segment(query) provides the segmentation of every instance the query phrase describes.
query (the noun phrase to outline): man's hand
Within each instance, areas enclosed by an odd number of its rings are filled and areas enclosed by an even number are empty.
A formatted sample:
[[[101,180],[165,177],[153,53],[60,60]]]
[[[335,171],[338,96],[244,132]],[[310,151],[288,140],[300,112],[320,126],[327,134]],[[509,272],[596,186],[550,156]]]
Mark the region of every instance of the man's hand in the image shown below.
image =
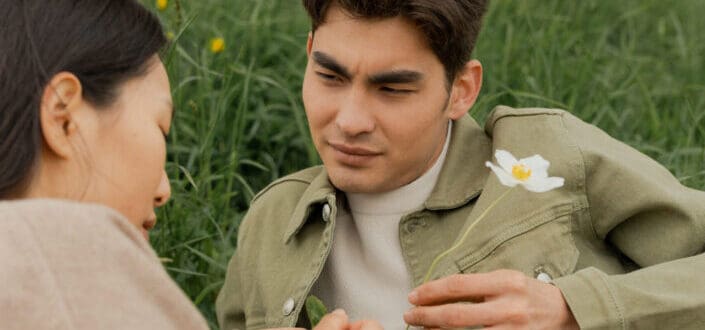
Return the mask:
[[[455,275],[427,283],[416,288],[409,296],[409,302],[416,306],[404,314],[404,319],[408,324],[428,328],[458,328],[474,326],[483,326],[488,329],[575,329],[579,328],[560,291],[557,287],[526,276],[521,272],[506,270],[500,270],[488,273]]]
[[[383,328],[377,321],[366,320],[350,323],[347,314],[342,309],[338,309],[326,315],[313,330],[382,330]]]

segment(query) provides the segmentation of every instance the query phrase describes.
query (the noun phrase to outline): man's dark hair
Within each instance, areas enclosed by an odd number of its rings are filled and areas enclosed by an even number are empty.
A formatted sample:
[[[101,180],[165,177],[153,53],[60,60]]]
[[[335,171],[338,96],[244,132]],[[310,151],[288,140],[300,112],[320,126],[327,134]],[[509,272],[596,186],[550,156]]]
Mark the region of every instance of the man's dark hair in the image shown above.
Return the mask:
[[[482,24],[482,18],[487,8],[487,0],[302,0],[303,4],[311,19],[313,33],[323,23],[328,9],[334,5],[338,5],[345,11],[355,18],[371,19],[390,18],[400,16],[410,20],[416,25],[425,36],[429,46],[443,64],[449,85],[453,81],[469,59],[473,49]]]
[[[147,73],[151,59],[158,53],[166,42],[161,25],[156,17],[134,0],[0,0],[0,91],[0,199],[14,197],[20,193],[27,184],[38,160],[42,144],[39,108],[43,91],[52,77],[61,72],[70,72],[80,80],[84,99],[97,107],[106,107],[114,101],[123,82]]]

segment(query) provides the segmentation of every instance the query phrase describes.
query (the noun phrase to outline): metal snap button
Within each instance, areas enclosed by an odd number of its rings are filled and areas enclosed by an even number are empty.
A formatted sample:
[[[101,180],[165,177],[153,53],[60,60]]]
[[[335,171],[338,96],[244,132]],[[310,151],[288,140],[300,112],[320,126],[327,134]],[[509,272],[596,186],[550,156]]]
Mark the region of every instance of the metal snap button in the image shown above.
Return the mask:
[[[283,306],[282,311],[284,316],[288,316],[294,311],[295,307],[295,302],[293,298],[288,298],[285,302]]]
[[[426,227],[426,221],[420,218],[414,218],[416,219],[412,219],[406,223],[405,228],[408,234],[413,234],[420,228]]]
[[[324,221],[325,222],[329,222],[331,213],[331,208],[329,204],[327,203],[323,205],[322,210],[322,217]]]
[[[544,272],[540,272],[536,277],[536,279],[545,283],[550,284],[552,283],[552,277],[548,274]]]

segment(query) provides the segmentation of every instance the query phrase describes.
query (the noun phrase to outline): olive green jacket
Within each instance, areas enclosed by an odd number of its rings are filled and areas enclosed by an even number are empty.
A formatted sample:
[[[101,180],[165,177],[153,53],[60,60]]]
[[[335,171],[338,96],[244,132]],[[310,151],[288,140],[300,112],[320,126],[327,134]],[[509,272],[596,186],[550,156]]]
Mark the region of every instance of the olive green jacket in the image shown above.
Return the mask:
[[[455,123],[447,158],[433,192],[421,209],[402,217],[399,226],[399,240],[407,267],[416,285],[420,284],[434,257],[448,248],[488,205],[506,190],[483,164],[492,158],[494,149],[505,149],[521,159],[538,153],[552,163],[548,174],[565,178],[565,187],[545,193],[531,193],[520,188],[513,191],[473,229],[461,247],[440,262],[435,278],[457,273],[486,272],[499,269],[516,269],[530,276],[550,276],[562,292],[582,329],[705,329],[705,255],[701,255],[705,245],[705,193],[685,187],[658,163],[566,112],[552,109],[515,109],[498,106],[489,117],[484,130],[468,116]],[[224,330],[307,325],[302,311],[305,299],[321,272],[331,248],[338,209],[346,206],[344,194],[332,186],[323,167],[313,167],[275,181],[255,197],[239,232],[238,248],[229,266],[227,277],[217,301],[218,319]]]

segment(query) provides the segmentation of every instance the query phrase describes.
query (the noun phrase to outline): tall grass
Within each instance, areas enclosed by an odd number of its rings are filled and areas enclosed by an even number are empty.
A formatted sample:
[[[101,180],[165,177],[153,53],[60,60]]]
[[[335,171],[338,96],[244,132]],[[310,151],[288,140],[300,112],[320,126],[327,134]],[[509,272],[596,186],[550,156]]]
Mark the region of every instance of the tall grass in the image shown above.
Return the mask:
[[[168,168],[174,198],[160,212],[160,220],[151,240],[160,255],[171,260],[166,265],[170,273],[217,329],[212,305],[223,281],[227,263],[236,248],[237,228],[254,194],[274,179],[319,162],[309,136],[299,92],[306,59],[304,50],[309,24],[298,0],[227,0],[171,1],[167,10],[158,13],[176,41],[164,57],[171,77],[176,113],[169,143]],[[687,186],[705,190],[705,39],[704,0],[628,0],[622,1],[494,0],[474,56],[483,62],[486,75],[482,95],[471,112],[480,122],[495,105],[562,107],[662,162]],[[212,37],[224,37],[227,49],[219,54],[211,53],[207,44]]]

